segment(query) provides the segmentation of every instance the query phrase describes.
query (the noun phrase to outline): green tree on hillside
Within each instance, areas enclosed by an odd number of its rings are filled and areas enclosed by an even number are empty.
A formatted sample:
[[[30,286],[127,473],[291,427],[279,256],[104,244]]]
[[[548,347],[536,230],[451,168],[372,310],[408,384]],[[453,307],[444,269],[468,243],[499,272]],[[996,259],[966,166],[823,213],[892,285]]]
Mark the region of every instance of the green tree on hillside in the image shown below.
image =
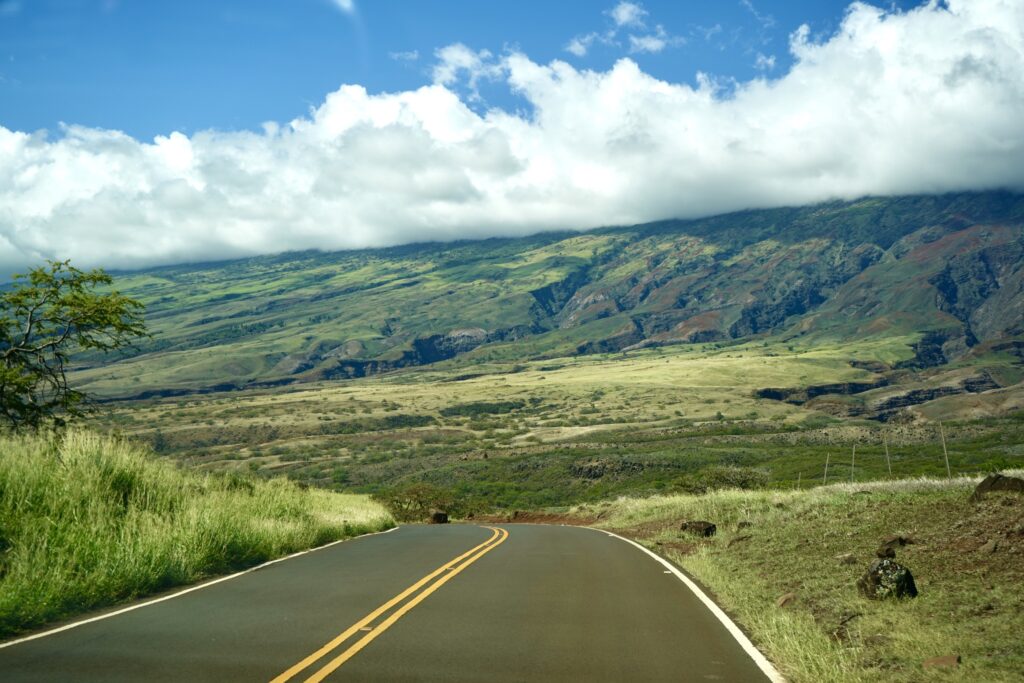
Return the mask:
[[[115,291],[100,292],[96,289],[112,285],[112,278],[101,269],[85,272],[71,266],[69,261],[49,261],[47,266],[34,268],[27,273],[14,275],[13,282],[0,293],[0,422],[13,429],[33,428],[52,423],[61,425],[68,419],[82,414],[86,395],[69,386],[66,372],[71,354],[77,351],[96,350],[107,352],[128,346],[133,339],[146,335],[142,304]]]

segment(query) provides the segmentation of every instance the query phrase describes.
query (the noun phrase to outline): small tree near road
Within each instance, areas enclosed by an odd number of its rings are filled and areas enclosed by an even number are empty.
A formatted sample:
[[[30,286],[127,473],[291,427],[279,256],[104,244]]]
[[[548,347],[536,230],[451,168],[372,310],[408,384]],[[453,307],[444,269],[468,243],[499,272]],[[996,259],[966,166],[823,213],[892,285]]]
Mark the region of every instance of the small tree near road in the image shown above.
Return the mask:
[[[69,386],[66,371],[72,353],[85,350],[113,351],[128,346],[134,339],[146,336],[142,304],[115,291],[97,292],[97,288],[112,285],[112,278],[101,269],[85,272],[71,266],[69,261],[49,261],[47,266],[32,269],[28,273],[13,276],[13,282],[0,292],[0,423],[13,429],[35,428],[52,423],[61,425],[68,419],[82,414],[86,395]]]

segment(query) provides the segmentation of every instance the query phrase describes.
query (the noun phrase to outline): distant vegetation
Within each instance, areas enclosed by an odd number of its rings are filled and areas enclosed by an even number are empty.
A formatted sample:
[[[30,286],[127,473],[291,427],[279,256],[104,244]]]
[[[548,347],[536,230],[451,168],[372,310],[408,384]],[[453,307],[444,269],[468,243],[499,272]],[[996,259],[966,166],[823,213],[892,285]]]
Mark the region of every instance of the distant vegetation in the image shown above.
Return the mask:
[[[1024,415],[1017,411],[998,417],[971,417],[1019,400],[1020,386],[977,393],[951,391],[914,409],[919,417],[903,422],[835,416],[823,411],[856,407],[859,401],[890,401],[911,389],[889,386],[855,395],[822,395],[801,403],[757,398],[755,387],[811,386],[871,381],[875,373],[852,365],[849,359],[879,359],[893,364],[910,351],[895,341],[797,347],[789,352],[780,344],[695,345],[583,358],[521,363],[515,370],[482,364],[478,377],[451,382],[458,369],[420,369],[382,378],[323,384],[300,391],[280,389],[111,405],[105,424],[153,444],[161,454],[204,470],[277,475],[339,491],[388,494],[422,482],[444,490],[453,503],[468,511],[520,509],[594,501],[625,494],[638,495],[730,487],[771,488],[808,487],[825,480],[827,462],[829,482],[895,477],[945,474],[944,435],[953,473],[979,473],[1024,461]],[[976,365],[965,363],[931,371],[928,382],[945,387],[980,373]],[[1021,368],[1015,355],[991,358],[986,371],[1006,382],[1019,381]]]
[[[804,207],[749,211],[691,221],[672,221],[592,231],[330,253],[302,252],[217,263],[164,267],[117,275],[118,289],[145,303],[153,338],[113,363],[86,354],[75,380],[106,396],[142,397],[277,386],[362,377],[440,363],[453,370],[450,379],[475,375],[487,363],[515,364],[564,358],[681,344],[729,345],[770,339],[794,346],[901,339],[907,353],[877,379],[902,382],[914,378],[891,375],[892,370],[925,368],[991,352],[990,344],[1024,335],[1024,321],[1006,312],[1021,310],[1024,249],[1024,195],[994,192],[864,199]]]
[[[0,638],[70,615],[237,569],[340,538],[388,528],[394,524],[385,510],[362,496],[348,496],[303,489],[283,479],[263,481],[243,473],[204,475],[183,471],[122,440],[73,429],[60,435],[0,436]]]
[[[334,253],[303,252],[225,262],[157,268],[117,275],[118,288],[146,303],[153,338],[113,362],[88,353],[77,356],[72,381],[114,402],[100,425],[149,441],[158,453],[205,470],[277,475],[335,490],[383,494],[421,483],[446,488],[455,501],[484,501],[499,509],[599,500],[611,496],[712,488],[723,483],[781,488],[824,480],[827,461],[831,480],[946,473],[939,424],[943,423],[953,474],[1020,463],[1024,378],[1024,194],[990,192],[855,200],[589,231]]]

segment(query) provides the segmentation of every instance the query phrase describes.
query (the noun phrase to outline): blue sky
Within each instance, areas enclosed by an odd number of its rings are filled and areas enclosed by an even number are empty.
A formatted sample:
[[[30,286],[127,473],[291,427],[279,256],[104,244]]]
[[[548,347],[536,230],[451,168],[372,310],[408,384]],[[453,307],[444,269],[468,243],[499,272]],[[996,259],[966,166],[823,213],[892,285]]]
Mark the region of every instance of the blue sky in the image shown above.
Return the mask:
[[[355,0],[0,0],[0,271],[52,258],[118,268],[210,260],[302,249],[344,249],[629,224],[858,197],[1005,188],[1024,192],[1024,3],[1020,0],[929,0],[925,2],[771,2],[767,0],[490,2]]]
[[[0,0],[0,124],[15,130],[56,129],[59,122],[121,130],[142,139],[177,131],[253,129],[268,120],[287,121],[304,114],[344,83],[361,83],[372,93],[413,89],[430,82],[435,50],[454,43],[498,54],[516,48],[542,64],[560,58],[578,67],[606,71],[619,57],[630,56],[650,75],[672,82],[693,82],[698,71],[744,81],[763,73],[783,73],[792,62],[787,45],[791,33],[806,22],[815,36],[834,33],[848,5],[845,1],[782,2],[765,0],[643,1],[643,26],[625,26],[609,44],[596,39],[584,57],[565,51],[571,39],[594,33],[603,35],[617,26],[609,12],[615,4],[578,0],[501,2],[397,0],[356,0],[350,12],[331,0]],[[484,84],[474,107],[522,105],[500,84]],[[660,52],[631,52],[628,34],[653,35],[661,25],[668,43]]]

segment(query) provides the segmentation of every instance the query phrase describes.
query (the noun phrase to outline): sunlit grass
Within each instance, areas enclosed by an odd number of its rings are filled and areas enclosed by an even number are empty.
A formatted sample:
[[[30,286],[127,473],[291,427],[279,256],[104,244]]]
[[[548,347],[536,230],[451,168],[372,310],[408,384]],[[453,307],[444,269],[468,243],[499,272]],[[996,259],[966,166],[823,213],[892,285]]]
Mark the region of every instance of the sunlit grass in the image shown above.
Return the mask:
[[[129,442],[84,431],[72,431],[62,436],[0,436],[0,635],[6,635],[76,613],[255,564],[279,556],[341,538],[389,528],[394,523],[384,509],[363,496],[306,491],[283,479],[264,481],[237,475],[207,476],[184,471]]]

